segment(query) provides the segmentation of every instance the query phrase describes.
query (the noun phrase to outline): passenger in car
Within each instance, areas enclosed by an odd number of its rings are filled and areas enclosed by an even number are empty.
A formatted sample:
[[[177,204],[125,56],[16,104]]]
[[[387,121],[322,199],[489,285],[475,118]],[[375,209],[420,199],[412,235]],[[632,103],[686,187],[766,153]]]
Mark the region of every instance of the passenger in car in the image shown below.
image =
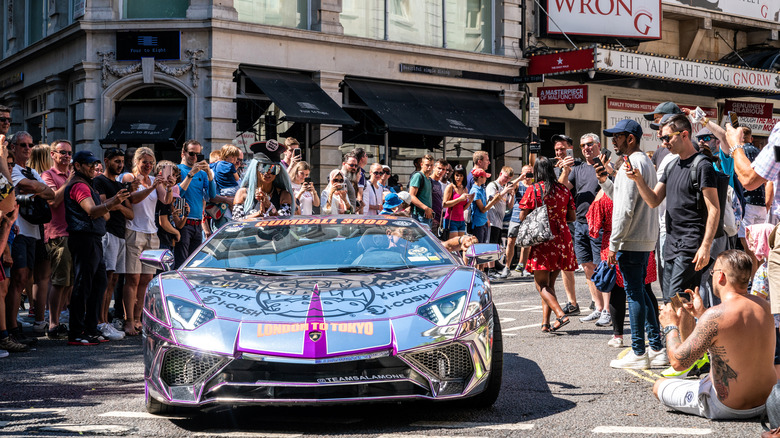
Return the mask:
[[[278,145],[271,141],[254,143],[251,147],[252,151],[256,153],[247,168],[234,199],[233,216],[235,220],[250,219],[272,216],[291,216],[296,209],[291,184],[288,174],[282,168],[278,161]]]

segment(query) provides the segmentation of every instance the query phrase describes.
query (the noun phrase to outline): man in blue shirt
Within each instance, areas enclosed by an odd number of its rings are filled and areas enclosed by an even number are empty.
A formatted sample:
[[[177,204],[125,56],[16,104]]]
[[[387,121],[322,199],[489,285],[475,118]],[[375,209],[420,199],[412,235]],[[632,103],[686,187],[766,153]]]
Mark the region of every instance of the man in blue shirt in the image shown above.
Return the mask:
[[[175,265],[177,269],[186,259],[202,242],[202,229],[204,202],[216,196],[216,185],[214,181],[214,175],[206,160],[198,161],[198,155],[202,153],[202,145],[196,140],[191,139],[184,143],[181,154],[182,162],[178,166],[184,180],[190,179],[189,187],[179,190],[189,208],[189,213],[184,226],[180,231],[181,238],[174,248]]]

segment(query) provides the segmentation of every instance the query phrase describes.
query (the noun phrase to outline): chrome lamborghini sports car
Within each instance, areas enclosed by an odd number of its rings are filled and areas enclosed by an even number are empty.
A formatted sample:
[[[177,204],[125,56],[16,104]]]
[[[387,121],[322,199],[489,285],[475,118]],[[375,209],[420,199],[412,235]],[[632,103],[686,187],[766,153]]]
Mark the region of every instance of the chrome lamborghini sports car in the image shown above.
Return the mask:
[[[429,231],[413,220],[380,216],[369,218],[331,216],[230,223],[217,232],[177,270],[161,273],[150,283],[144,302],[144,347],[146,406],[151,413],[172,413],[180,407],[216,408],[248,404],[336,403],[414,399],[445,400],[467,398],[473,406],[490,406],[497,398],[501,383],[503,353],[500,326],[488,281],[483,274],[447,251]],[[473,264],[497,259],[498,245],[473,245],[466,255]],[[168,250],[146,251],[141,260],[168,270],[173,257]]]

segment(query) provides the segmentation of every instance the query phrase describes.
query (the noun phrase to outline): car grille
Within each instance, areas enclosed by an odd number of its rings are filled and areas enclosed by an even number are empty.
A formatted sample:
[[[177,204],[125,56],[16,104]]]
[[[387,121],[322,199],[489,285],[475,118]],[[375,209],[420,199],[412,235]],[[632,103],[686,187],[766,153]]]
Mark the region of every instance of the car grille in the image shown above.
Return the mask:
[[[224,363],[226,359],[217,356],[193,352],[188,350],[176,349],[171,349],[165,353],[161,373],[162,380],[169,386],[190,385],[203,379],[211,372]]]
[[[467,347],[458,343],[452,343],[443,347],[409,354],[403,356],[426,374],[442,382],[439,393],[443,395],[460,393],[464,390],[466,382],[470,379],[474,371],[471,355]]]

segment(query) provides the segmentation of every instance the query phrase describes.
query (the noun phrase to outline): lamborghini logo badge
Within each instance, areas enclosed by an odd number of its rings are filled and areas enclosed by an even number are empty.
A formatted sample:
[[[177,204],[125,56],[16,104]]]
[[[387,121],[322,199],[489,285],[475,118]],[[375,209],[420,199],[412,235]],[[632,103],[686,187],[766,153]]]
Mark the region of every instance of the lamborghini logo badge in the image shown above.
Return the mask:
[[[316,342],[322,337],[322,332],[318,331],[313,331],[309,332],[309,337],[311,341]]]

